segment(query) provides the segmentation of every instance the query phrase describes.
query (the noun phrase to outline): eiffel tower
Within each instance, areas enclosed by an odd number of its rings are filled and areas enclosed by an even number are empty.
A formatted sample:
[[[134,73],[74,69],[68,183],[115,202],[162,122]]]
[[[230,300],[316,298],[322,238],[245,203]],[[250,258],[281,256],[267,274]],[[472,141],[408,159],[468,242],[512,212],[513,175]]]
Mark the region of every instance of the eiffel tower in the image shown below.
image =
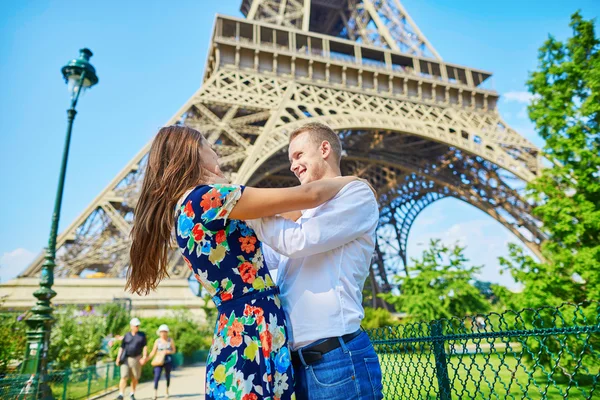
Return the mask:
[[[487,213],[517,236],[534,254],[540,256],[539,245],[544,238],[527,202],[520,197],[517,187],[539,175],[541,168],[540,150],[503,121],[497,111],[499,95],[489,87],[491,72],[445,62],[424,36],[398,0],[243,0],[240,8],[245,18],[216,17],[202,86],[167,123],[187,125],[205,133],[222,156],[222,168],[234,183],[263,187],[284,187],[299,184],[290,172],[287,157],[288,132],[310,121],[324,122],[340,134],[344,148],[341,172],[367,178],[376,188],[381,209],[376,252],[372,261],[370,285],[374,293],[391,291],[391,274],[409,274],[406,252],[410,228],[421,211],[434,202],[449,197],[462,200]],[[150,143],[139,152],[89,206],[58,238],[56,278],[78,277],[83,273],[96,272],[103,276],[124,278],[128,267],[129,236]],[[170,266],[170,277],[185,279],[189,273],[174,250]],[[41,254],[28,268],[21,277],[37,277],[43,261]]]

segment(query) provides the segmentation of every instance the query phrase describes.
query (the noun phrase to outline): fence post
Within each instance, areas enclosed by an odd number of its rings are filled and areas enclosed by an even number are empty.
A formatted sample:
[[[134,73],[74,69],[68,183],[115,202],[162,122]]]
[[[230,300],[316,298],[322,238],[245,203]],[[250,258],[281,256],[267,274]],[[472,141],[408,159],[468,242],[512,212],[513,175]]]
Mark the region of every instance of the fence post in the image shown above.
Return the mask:
[[[63,400],[67,400],[68,380],[69,382],[70,369],[68,368],[66,368],[64,372],[63,379],[63,394],[62,398]]]
[[[108,364],[105,364],[105,376],[106,374],[105,383],[105,391],[107,390],[108,386],[109,378],[110,368],[110,364],[106,363]]]
[[[89,398],[91,389],[92,375],[92,367],[88,367],[88,383],[87,398]]]
[[[451,400],[451,395],[450,382],[448,372],[445,349],[444,346],[444,340],[433,340],[433,347],[435,362],[435,369],[439,388],[440,400]],[[443,337],[443,330],[442,321],[436,320],[431,322],[431,332],[433,337]]]

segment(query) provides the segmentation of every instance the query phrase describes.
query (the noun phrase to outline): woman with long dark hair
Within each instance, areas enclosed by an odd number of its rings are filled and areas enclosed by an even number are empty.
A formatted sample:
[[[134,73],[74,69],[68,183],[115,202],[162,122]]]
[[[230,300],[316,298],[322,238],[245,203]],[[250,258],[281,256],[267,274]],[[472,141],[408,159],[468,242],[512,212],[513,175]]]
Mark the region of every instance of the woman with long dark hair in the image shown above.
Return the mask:
[[[341,177],[321,180],[292,188],[264,189],[227,184],[220,173],[217,155],[200,132],[187,127],[171,126],[160,129],[151,147],[142,189],[135,213],[130,255],[131,265],[127,279],[127,289],[142,296],[155,289],[161,280],[168,276],[167,270],[173,232],[184,260],[196,278],[212,297],[219,311],[217,324],[207,362],[206,399],[232,398],[251,400],[267,398],[294,399],[294,386],[285,318],[278,295],[278,290],[271,277],[261,251],[261,245],[253,231],[244,221],[298,210],[314,208],[330,199],[356,177]]]

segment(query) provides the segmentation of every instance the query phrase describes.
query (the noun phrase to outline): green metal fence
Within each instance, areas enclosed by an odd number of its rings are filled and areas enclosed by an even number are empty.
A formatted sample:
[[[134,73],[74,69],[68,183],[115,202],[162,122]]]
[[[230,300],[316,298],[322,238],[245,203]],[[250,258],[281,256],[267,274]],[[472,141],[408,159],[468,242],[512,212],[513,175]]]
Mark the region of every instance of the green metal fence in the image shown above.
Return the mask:
[[[591,302],[577,305],[564,304],[559,307],[548,307],[479,315],[474,317],[446,319],[374,329],[368,332],[379,356],[382,368],[385,399],[468,399],[472,398],[493,399],[585,399],[600,398],[600,302]]]
[[[50,371],[48,381],[55,399],[67,400],[85,399],[101,393],[118,384],[120,377],[119,367],[115,367],[114,362],[100,366],[92,366],[87,368],[56,371]],[[10,374],[0,378],[0,400],[9,399],[30,399],[37,383],[34,377],[28,375]],[[206,362],[209,350],[198,350],[187,356],[177,353],[173,355],[174,367]],[[149,374],[151,369],[145,368],[144,372]]]
[[[49,371],[48,380],[54,399],[70,400],[86,399],[96,394],[99,394],[118,384],[120,377],[119,368],[114,363],[98,366],[92,366],[80,369],[70,369],[59,371]],[[27,395],[33,392],[37,382],[31,377],[27,375],[19,375],[15,374],[4,377],[0,379],[0,399],[26,399],[32,397]]]

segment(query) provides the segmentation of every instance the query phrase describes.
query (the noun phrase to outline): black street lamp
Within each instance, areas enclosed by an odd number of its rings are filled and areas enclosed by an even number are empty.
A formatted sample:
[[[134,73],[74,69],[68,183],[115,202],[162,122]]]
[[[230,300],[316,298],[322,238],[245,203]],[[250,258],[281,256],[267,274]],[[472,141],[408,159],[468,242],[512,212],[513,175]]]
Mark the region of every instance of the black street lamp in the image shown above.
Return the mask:
[[[27,390],[34,398],[51,399],[52,395],[47,380],[47,368],[50,333],[53,322],[51,299],[56,296],[56,292],[52,290],[55,262],[57,233],[59,221],[69,149],[73,122],[76,114],[75,107],[82,91],[98,83],[98,78],[94,68],[89,62],[92,53],[89,49],[85,48],[80,50],[79,58],[71,60],[61,71],[71,94],[71,106],[67,111],[68,123],[55,203],[45,261],[42,267],[40,279],[40,288],[33,293],[38,300],[35,306],[31,309],[32,315],[26,322],[29,328],[27,332],[27,343],[21,373],[32,375],[33,380],[29,380],[34,384]]]

